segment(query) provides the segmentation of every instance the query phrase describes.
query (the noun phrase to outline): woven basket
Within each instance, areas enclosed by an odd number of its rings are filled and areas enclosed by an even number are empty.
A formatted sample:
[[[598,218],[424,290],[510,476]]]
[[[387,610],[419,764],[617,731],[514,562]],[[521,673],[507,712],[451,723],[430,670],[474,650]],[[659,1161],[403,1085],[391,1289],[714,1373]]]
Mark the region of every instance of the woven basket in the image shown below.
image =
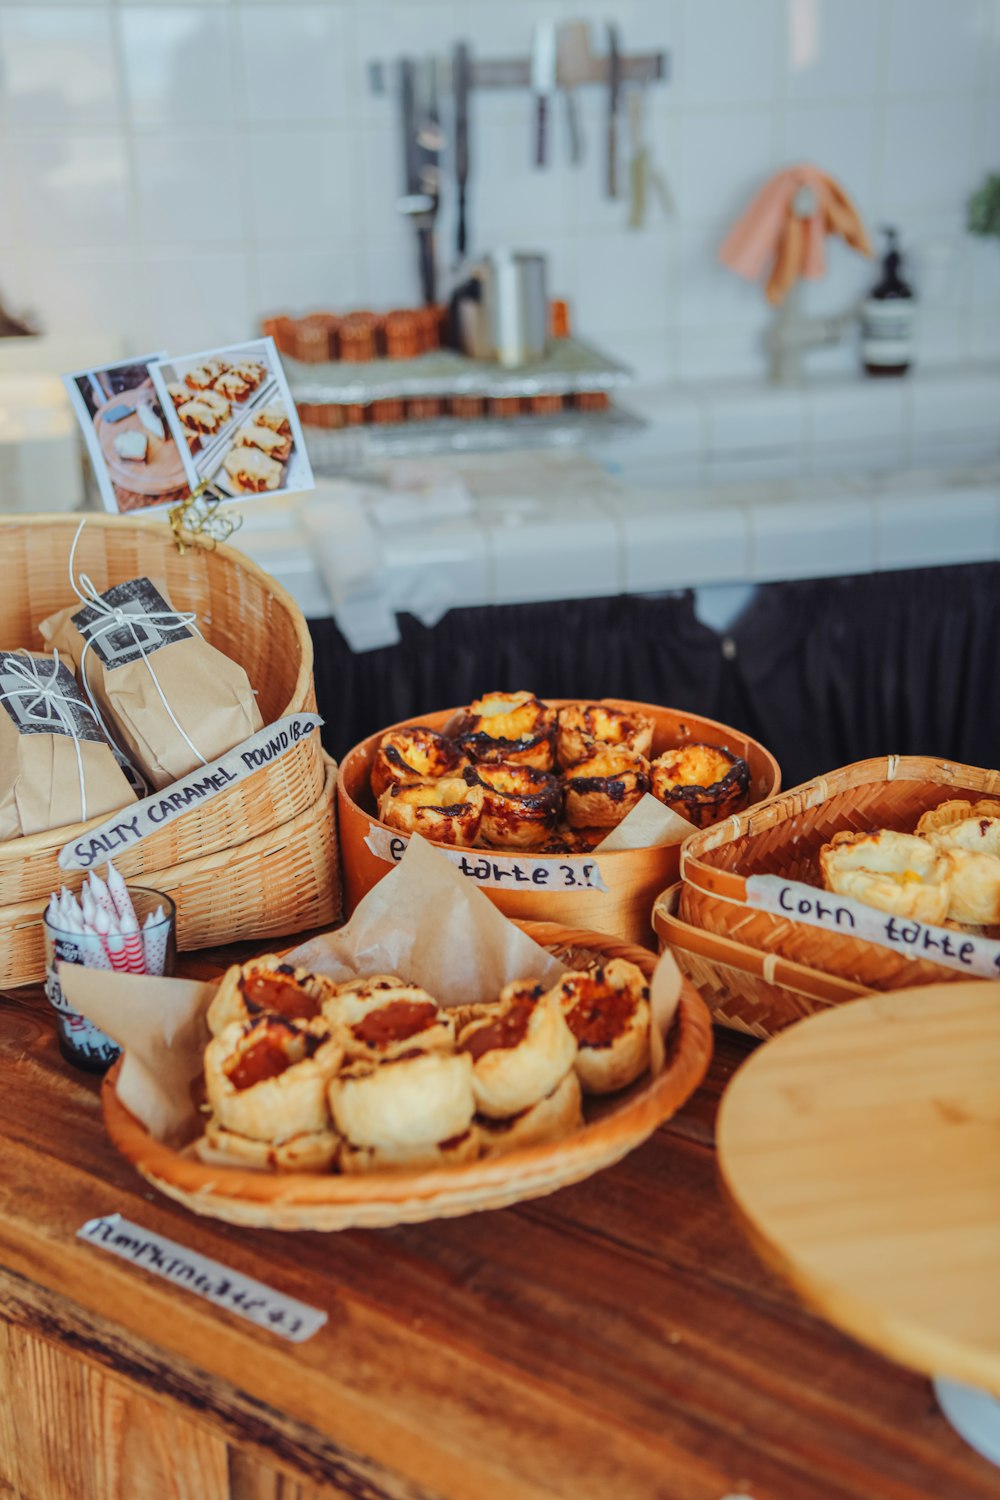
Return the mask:
[[[660,895],[653,909],[653,924],[662,948],[668,945],[679,967],[704,998],[717,1023],[758,1038],[766,1038],[809,1014],[870,993],[865,987],[716,934],[681,920],[677,912],[683,885],[678,883]]]
[[[337,1230],[356,1227],[381,1227],[494,1209],[547,1194],[607,1167],[636,1147],[679,1108],[701,1083],[712,1055],[711,1017],[696,991],[685,982],[667,1044],[667,1064],[656,1078],[645,1077],[609,1102],[588,1101],[586,1126],[568,1137],[476,1163],[421,1172],[390,1172],[361,1176],[268,1173],[209,1165],[157,1142],[120,1102],[114,1087],[118,1064],[107,1075],[101,1092],[105,1122],[111,1140],[150,1183],[194,1212],[239,1224],[285,1230]],[[649,951],[591,932],[574,930],[547,923],[517,922],[519,928],[569,966],[582,968],[596,956],[626,958],[650,976],[656,960]]]
[[[76,569],[88,574],[99,591],[121,580],[144,575],[164,581],[175,608],[196,613],[204,638],[245,667],[265,724],[290,713],[315,710],[312,643],[302,613],[287,593],[252,561],[231,548],[177,550],[170,528],[130,519],[89,515],[76,551]],[[228,847],[295,819],[321,797],[325,773],[318,732],[313,732],[289,752],[123,851],[116,864],[128,879],[153,883],[161,870]],[[68,578],[69,554],[80,518],[72,515],[0,518],[0,649],[44,649],[38,622],[75,600]],[[84,876],[61,871],[56,863],[59,850],[105,820],[103,815],[90,821],[0,843],[0,907],[41,899],[64,883],[77,888]]]
[[[515,889],[483,886],[483,891],[505,915],[513,919],[553,921],[569,927],[596,928],[629,942],[653,945],[650,915],[656,894],[679,877],[680,845],[593,854],[608,889],[544,889],[533,884]],[[338,798],[346,909],[351,912],[366,893],[393,868],[372,852],[366,841],[372,826],[388,828],[379,822],[370,784],[372,762],[384,729],[348,751],[341,764]],[[750,771],[750,800],[758,801],[772,795],[781,784],[777,761],[761,744],[738,731],[711,720],[670,708],[609,698],[600,701],[628,712],[640,712],[654,719],[653,757],[670,747],[692,741],[725,746],[746,760]],[[454,708],[406,720],[440,730],[454,716]],[[556,874],[566,856],[531,853],[526,856],[532,866],[550,865]],[[556,707],[570,700],[548,699]]]
[[[838,830],[865,831],[878,827],[911,832],[923,812],[950,798],[1000,796],[1000,773],[924,757],[891,757],[868,760],[829,773],[687,839],[681,853],[682,888],[675,916],[689,926],[867,990],[889,990],[930,983],[962,981],[962,972],[908,956],[845,932],[830,931],[746,906],[746,877],[768,874],[821,887],[817,852]],[[745,999],[731,986],[719,1020],[767,1036],[804,1013],[779,992],[783,986],[762,970]],[[660,902],[661,927],[670,914]]]
[[[282,936],[315,927],[329,926],[340,916],[340,884],[335,812],[336,765],[326,758],[326,779],[318,800],[292,820],[233,847],[152,872],[149,878],[155,889],[171,896],[177,907],[177,939],[179,949],[189,950],[257,937]],[[41,918],[47,899],[0,908],[0,988],[39,982],[45,977],[44,941]]]

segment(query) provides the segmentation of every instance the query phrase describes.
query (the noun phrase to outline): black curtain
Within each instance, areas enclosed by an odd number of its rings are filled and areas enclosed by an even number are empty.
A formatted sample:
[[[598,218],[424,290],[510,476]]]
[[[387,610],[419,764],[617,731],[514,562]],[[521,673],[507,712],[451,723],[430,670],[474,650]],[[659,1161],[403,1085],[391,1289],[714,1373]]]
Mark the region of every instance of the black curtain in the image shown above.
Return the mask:
[[[327,748],[338,757],[360,739],[391,722],[468,701],[492,689],[530,689],[545,697],[620,697],[681,707],[731,724],[761,740],[778,757],[786,787],[850,761],[886,753],[932,754],[977,765],[1000,766],[1000,697],[995,666],[1000,635],[1000,564],[980,564],[763,586],[727,634],[720,635],[696,619],[692,593],[452,610],[431,630],[409,615],[400,616],[400,644],[355,656],[332,620],[310,621],[315,646],[317,692]]]

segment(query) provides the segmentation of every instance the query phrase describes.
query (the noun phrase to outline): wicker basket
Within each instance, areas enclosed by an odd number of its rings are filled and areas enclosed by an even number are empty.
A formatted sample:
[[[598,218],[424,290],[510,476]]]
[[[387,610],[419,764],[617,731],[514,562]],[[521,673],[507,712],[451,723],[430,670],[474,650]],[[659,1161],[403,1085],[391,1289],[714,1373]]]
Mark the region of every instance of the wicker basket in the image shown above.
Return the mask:
[[[696,991],[685,982],[667,1044],[667,1064],[657,1077],[641,1079],[613,1100],[588,1102],[586,1126],[569,1137],[468,1165],[417,1172],[388,1172],[363,1176],[275,1174],[209,1165],[154,1140],[120,1102],[114,1088],[118,1065],[105,1077],[102,1094],[105,1123],[113,1143],[156,1188],[195,1212],[239,1224],[285,1230],[337,1230],[355,1227],[383,1227],[492,1209],[548,1194],[609,1166],[636,1147],[684,1103],[702,1081],[712,1054],[711,1017]],[[585,967],[595,956],[628,958],[650,976],[656,960],[650,952],[599,934],[546,923],[518,922],[520,929],[571,967]]]
[[[628,942],[653,945],[650,913],[658,892],[678,878],[680,845],[594,854],[608,889],[548,890],[532,885],[517,889],[483,887],[484,893],[511,919],[555,921],[569,927],[597,928]],[[369,783],[375,750],[386,729],[355,746],[342,760],[338,790],[339,817],[346,906],[349,912],[392,867],[372,852],[366,841],[372,826],[381,827]],[[727,747],[747,760],[751,779],[750,797],[754,802],[770,796],[780,787],[780,770],[773,756],[754,739],[714,721],[669,708],[614,699],[602,699],[613,707],[649,715],[655,722],[652,756],[684,741],[701,741]],[[406,721],[441,729],[456,712],[446,709]],[[532,866],[550,865],[556,873],[566,857],[530,852]],[[570,700],[550,699],[557,707]]]
[[[178,550],[169,528],[146,521],[89,515],[77,547],[75,564],[100,590],[126,578],[145,575],[164,582],[175,608],[195,611],[206,640],[244,665],[266,724],[293,712],[315,711],[311,638],[298,606],[265,572],[233,548]],[[207,855],[223,854],[266,834],[276,845],[320,804],[325,808],[324,787],[332,773],[324,761],[318,731],[304,737],[292,750],[123,851],[115,863],[127,879],[164,889],[165,873],[194,869]],[[67,569],[79,516],[0,517],[0,649],[44,649],[37,627],[41,620],[74,601]],[[24,925],[61,883],[78,888],[84,875],[58,869],[58,850],[104,820],[104,815],[87,822],[0,842],[0,929],[14,945],[0,955],[0,981],[12,986],[38,979],[40,942],[23,935]],[[301,929],[295,886],[281,886],[285,907],[283,923],[269,930],[288,932]],[[231,935],[215,918],[209,924],[200,919],[189,924],[188,934],[209,932],[198,941],[210,942]]]
[[[717,1023],[762,1039],[814,1012],[871,993],[865,987],[719,935],[681,920],[677,912],[683,885],[678,883],[660,895],[653,909],[653,925],[662,947],[669,946],[680,968],[705,999]]]
[[[838,830],[863,831],[879,827],[911,832],[923,812],[950,798],[1000,796],[1000,773],[929,758],[892,756],[865,761],[831,772],[693,836],[683,845],[681,860],[682,887],[675,917],[687,925],[868,991],[889,990],[929,983],[962,981],[962,972],[906,955],[845,932],[828,931],[745,905],[747,876],[773,875],[819,887],[818,849]],[[728,992],[719,1019],[756,1035],[769,1035],[804,1014],[800,1002],[790,1003],[772,970],[763,968],[745,994],[722,978],[715,986]],[[659,902],[661,932],[670,921],[669,903]],[[712,955],[701,954],[703,962],[714,963]],[[852,996],[831,996],[827,1004]]]
[[[335,813],[336,765],[325,759],[326,779],[318,800],[293,819],[237,845],[151,873],[149,879],[155,889],[171,896],[177,907],[177,947],[189,950],[250,938],[280,936],[333,923],[340,916],[340,885]],[[0,988],[39,982],[45,975],[44,946],[41,918],[47,900],[0,907]]]

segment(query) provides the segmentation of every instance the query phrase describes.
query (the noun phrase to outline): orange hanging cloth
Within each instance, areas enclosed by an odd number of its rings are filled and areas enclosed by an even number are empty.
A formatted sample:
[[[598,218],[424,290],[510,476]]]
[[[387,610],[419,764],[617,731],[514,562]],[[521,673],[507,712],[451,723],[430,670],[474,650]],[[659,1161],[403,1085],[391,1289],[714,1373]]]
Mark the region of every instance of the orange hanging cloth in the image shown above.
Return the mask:
[[[834,179],[813,165],[803,164],[783,170],[768,181],[730,231],[720,249],[718,259],[737,274],[751,280],[759,279],[769,261],[773,261],[765,292],[769,302],[779,305],[798,278],[819,279],[825,274],[825,241],[827,234],[838,234],[847,244],[868,257],[873,250],[859,213],[842,187]],[[796,212],[796,195],[802,187],[811,191],[811,213]]]

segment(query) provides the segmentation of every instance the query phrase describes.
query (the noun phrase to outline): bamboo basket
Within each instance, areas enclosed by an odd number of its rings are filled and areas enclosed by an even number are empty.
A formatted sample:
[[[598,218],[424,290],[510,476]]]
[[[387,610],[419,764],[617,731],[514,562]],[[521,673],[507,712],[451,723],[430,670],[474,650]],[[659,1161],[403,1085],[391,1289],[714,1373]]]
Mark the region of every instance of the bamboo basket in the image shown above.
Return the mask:
[[[251,938],[281,936],[333,923],[340,915],[339,865],[335,815],[336,765],[325,758],[326,779],[318,800],[287,822],[234,846],[150,873],[155,889],[172,897],[177,907],[177,944],[184,951]],[[46,977],[42,917],[48,895],[43,900],[0,908],[0,988],[39,982]]]
[[[360,1176],[270,1173],[208,1165],[155,1141],[121,1103],[114,1089],[119,1063],[106,1075],[101,1093],[105,1123],[113,1144],[153,1186],[196,1213],[247,1226],[286,1230],[334,1230],[391,1226],[499,1208],[550,1193],[608,1167],[639,1145],[686,1101],[703,1079],[713,1051],[710,1016],[698,993],[685,981],[667,1043],[667,1062],[661,1074],[638,1081],[611,1101],[589,1102],[586,1126],[566,1138],[466,1165],[416,1172],[389,1172]],[[649,978],[656,960],[649,951],[594,932],[572,930],[550,923],[516,922],[520,929],[571,967],[584,968],[595,956],[624,958],[638,965]]]
[[[683,846],[680,865],[683,882],[675,917],[689,926],[868,991],[963,980],[964,974],[921,958],[915,959],[846,932],[829,931],[747,906],[745,879],[752,875],[773,875],[821,887],[817,852],[838,830],[865,831],[879,827],[911,832],[923,812],[950,798],[1000,796],[1000,773],[930,758],[889,756],[860,762],[827,774],[692,836]],[[767,1036],[797,1018],[803,1011],[778,992],[785,987],[770,968],[762,969],[744,995],[728,985],[721,1021]],[[660,904],[660,926],[669,925],[668,904]],[[713,956],[702,953],[703,962],[715,963]],[[826,1003],[853,997],[839,994]]]
[[[609,852],[593,855],[608,889],[544,890],[534,886],[521,889],[481,887],[494,904],[511,919],[554,921],[568,927],[599,929],[632,944],[654,945],[650,916],[656,894],[679,877],[680,844],[662,847]],[[366,893],[393,868],[369,849],[366,840],[372,827],[390,830],[379,820],[370,788],[370,774],[375,752],[382,735],[403,725],[397,723],[369,737],[349,751],[341,763],[338,790],[338,810],[346,911],[351,912]],[[772,795],[780,787],[780,770],[774,757],[758,741],[715,721],[669,708],[614,699],[602,700],[614,707],[651,716],[655,723],[652,757],[686,741],[718,744],[745,758],[750,769],[752,803]],[[456,712],[453,708],[404,721],[441,729]],[[566,856],[530,854],[530,865],[550,865],[555,873]],[[547,699],[554,706],[581,700]]]
[[[660,895],[653,909],[653,925],[662,947],[669,947],[682,972],[701,993],[717,1023],[758,1038],[766,1038],[812,1013],[872,993],[864,987],[684,922],[677,913],[682,887],[679,882]]]
[[[163,582],[176,609],[195,612],[204,638],[245,667],[265,724],[293,712],[315,711],[312,644],[304,618],[292,598],[252,561],[228,546],[178,551],[169,527],[120,517],[88,515],[76,552],[76,569],[89,575],[99,591],[126,578],[146,575]],[[155,884],[161,870],[235,845],[269,829],[281,828],[316,803],[326,776],[318,731],[303,738],[294,749],[122,852],[116,863],[126,878]],[[0,517],[0,649],[44,649],[38,622],[75,600],[68,578],[69,555],[80,516]],[[106,820],[104,814],[92,820],[0,843],[0,907],[39,900],[64,883],[77,889],[84,875],[59,870],[58,850]]]

